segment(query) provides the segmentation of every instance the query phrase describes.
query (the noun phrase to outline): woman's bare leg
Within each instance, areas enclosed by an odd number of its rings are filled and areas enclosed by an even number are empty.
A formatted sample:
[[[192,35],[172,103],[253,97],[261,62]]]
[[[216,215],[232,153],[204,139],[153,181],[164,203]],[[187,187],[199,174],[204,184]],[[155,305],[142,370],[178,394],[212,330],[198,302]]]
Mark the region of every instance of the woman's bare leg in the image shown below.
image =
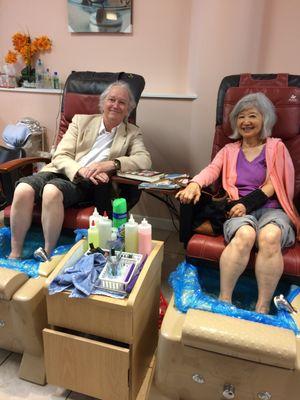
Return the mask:
[[[56,186],[51,184],[46,184],[43,191],[42,204],[42,215],[41,217],[44,236],[45,244],[45,251],[50,255],[52,251],[55,247],[59,238],[61,231],[64,218],[63,194]]]
[[[244,225],[238,229],[235,235],[231,241],[226,247],[223,252],[220,259],[220,292],[219,299],[228,302],[232,302],[232,294],[235,286],[238,279],[245,269],[249,260],[251,250],[255,242],[256,234],[255,230],[249,225]]]
[[[259,249],[256,260],[255,267],[256,276],[258,287],[258,300],[256,306],[256,311],[262,313],[268,313],[270,305],[273,295],[283,271],[283,259],[281,249],[281,230],[277,225],[269,224],[262,228],[258,237],[258,245]]]
[[[8,258],[16,258],[21,257],[24,242],[26,234],[29,229],[31,225],[32,219],[32,213],[34,204],[34,200],[35,194],[33,188],[28,184],[24,183],[20,183],[16,188],[14,194],[11,210],[10,224],[12,236],[11,237],[11,252]]]

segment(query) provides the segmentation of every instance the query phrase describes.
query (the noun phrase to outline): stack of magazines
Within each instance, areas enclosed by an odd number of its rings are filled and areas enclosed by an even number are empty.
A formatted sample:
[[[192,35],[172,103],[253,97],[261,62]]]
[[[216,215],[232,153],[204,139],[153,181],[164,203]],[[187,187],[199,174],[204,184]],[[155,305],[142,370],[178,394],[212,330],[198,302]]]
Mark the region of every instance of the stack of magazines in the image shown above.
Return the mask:
[[[153,182],[157,181],[162,178],[165,174],[164,173],[152,170],[138,170],[140,171],[135,171],[125,172],[117,171],[117,176],[129,179],[140,180],[138,181],[149,182]]]
[[[143,182],[138,185],[139,189],[164,189],[168,190],[175,189],[179,189],[184,187],[188,184],[189,180],[189,176],[188,174],[176,173],[171,173],[169,174],[164,174],[159,180],[152,182]]]

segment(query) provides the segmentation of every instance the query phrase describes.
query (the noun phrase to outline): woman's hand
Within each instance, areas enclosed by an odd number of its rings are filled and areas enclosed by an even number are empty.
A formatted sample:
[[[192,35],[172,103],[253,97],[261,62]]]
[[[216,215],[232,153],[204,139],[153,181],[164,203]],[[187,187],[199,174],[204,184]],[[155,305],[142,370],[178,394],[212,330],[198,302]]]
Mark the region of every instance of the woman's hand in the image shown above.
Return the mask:
[[[188,204],[192,202],[195,204],[199,201],[201,194],[201,190],[199,185],[195,182],[192,182],[188,184],[188,186],[184,189],[179,191],[175,196],[175,198],[179,199],[180,202],[184,204]]]
[[[239,203],[232,207],[228,213],[228,217],[231,218],[237,217],[241,217],[245,215],[246,215],[246,208],[243,204]]]

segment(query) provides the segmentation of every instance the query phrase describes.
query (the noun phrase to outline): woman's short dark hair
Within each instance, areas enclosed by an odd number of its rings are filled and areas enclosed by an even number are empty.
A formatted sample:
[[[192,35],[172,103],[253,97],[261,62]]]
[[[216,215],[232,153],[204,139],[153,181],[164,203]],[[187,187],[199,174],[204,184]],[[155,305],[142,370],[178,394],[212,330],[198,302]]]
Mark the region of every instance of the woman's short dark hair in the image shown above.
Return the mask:
[[[237,129],[237,120],[238,116],[242,111],[253,107],[257,109],[262,115],[263,119],[263,125],[261,134],[261,138],[264,139],[272,135],[272,129],[276,122],[277,116],[276,118],[275,108],[273,104],[267,96],[260,92],[249,94],[240,99],[234,107],[229,116],[232,129],[234,133],[229,137],[232,139],[240,139],[241,137]]]
[[[128,109],[128,113],[127,117],[129,116],[131,112],[136,106],[136,102],[133,94],[131,90],[129,85],[125,82],[121,80],[114,82],[107,87],[102,93],[100,96],[99,107],[100,105],[100,112],[103,113],[103,108],[104,102],[110,91],[113,87],[120,87],[126,89],[128,93],[129,100]]]

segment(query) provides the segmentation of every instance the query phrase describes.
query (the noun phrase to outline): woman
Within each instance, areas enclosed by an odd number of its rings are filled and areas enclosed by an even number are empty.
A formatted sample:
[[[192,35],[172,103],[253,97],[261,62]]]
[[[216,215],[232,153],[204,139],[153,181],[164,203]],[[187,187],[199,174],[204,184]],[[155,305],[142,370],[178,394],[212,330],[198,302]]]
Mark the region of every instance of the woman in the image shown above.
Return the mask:
[[[300,219],[293,204],[294,180],[294,167],[288,151],[280,139],[270,137],[276,118],[273,103],[262,93],[254,93],[243,97],[235,106],[230,115],[230,120],[233,131],[232,139],[239,140],[223,147],[209,165],[191,180],[188,186],[177,194],[177,198],[184,204],[192,202],[197,203],[200,199],[202,187],[212,184],[222,172],[222,184],[229,196],[232,205],[223,228],[226,245],[220,259],[220,300],[231,302],[234,288],[238,279],[247,266],[252,248],[255,244],[258,249],[255,265],[255,270],[258,287],[258,299],[256,305],[256,311],[260,313],[268,313],[272,297],[283,271],[283,259],[281,249],[292,245],[295,241],[295,232],[299,238]]]
[[[34,203],[42,203],[42,214],[41,219],[45,242],[45,253],[50,255],[58,240],[64,219],[64,209],[80,202],[91,201],[97,208],[107,193],[106,184],[109,180],[110,175],[119,170],[127,171],[141,169],[149,169],[151,165],[150,155],[144,146],[141,130],[134,125],[127,122],[127,117],[136,106],[134,97],[127,83],[118,81],[109,86],[100,96],[100,110],[102,114],[86,115],[75,115],[72,121],[58,146],[50,164],[46,165],[38,174],[20,179],[15,190],[11,212],[11,229],[12,233],[10,258],[21,258],[23,245],[26,234],[31,225]]]

